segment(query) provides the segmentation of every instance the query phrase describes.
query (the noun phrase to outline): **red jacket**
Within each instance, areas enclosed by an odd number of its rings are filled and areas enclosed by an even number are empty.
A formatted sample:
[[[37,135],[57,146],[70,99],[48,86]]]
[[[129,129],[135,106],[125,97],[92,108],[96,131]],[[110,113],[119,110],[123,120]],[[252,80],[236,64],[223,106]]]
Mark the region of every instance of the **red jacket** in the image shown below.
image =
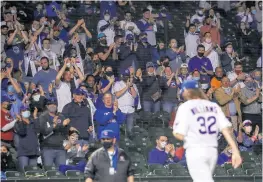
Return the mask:
[[[13,121],[13,119],[11,115],[9,114],[11,113],[5,113],[2,109],[1,112],[1,128],[5,126],[7,124]],[[1,138],[2,140],[11,141],[13,140],[13,129],[10,130],[5,132],[2,132],[1,130]]]

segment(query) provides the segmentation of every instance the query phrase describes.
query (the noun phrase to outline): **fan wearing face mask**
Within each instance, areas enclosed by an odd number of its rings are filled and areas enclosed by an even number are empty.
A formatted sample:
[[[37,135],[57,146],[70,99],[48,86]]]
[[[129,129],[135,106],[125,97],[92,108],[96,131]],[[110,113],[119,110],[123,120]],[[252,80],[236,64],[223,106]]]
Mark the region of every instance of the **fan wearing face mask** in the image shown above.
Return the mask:
[[[98,23],[97,28],[98,36],[100,33],[104,33],[106,35],[107,45],[108,46],[110,46],[114,41],[115,33],[114,26],[116,22],[117,18],[118,17],[113,17],[113,19],[109,11],[107,9],[104,13],[104,15],[103,19],[101,19]]]
[[[168,138],[164,135],[160,135],[162,136],[158,136],[156,140],[156,148],[155,148],[151,151],[150,152],[148,158],[148,164],[160,164],[165,165],[171,163],[175,163],[179,161],[179,160],[175,155],[175,149],[173,145],[172,144],[168,144]]]
[[[33,89],[31,95],[30,102],[29,106],[31,111],[32,111],[36,108],[38,109],[38,113],[40,114],[46,110],[45,106],[47,101],[46,97],[41,92],[39,88],[35,88],[37,89]]]
[[[31,113],[28,106],[23,105],[20,109],[20,115],[18,116],[18,120],[15,125],[14,128],[15,131],[18,136],[18,141],[17,152],[19,171],[23,171],[25,166],[31,165],[36,167],[37,163],[37,159],[40,154],[38,138],[39,130],[39,122],[37,119],[37,108],[34,112],[32,117]]]
[[[42,57],[46,57],[49,58],[49,64],[50,68],[57,70],[59,69],[60,64],[57,57],[56,53],[53,52],[50,47],[50,39],[46,38],[42,40],[42,48],[40,56]]]
[[[253,146],[256,142],[257,143],[259,131],[259,126],[256,125],[255,129],[253,132],[252,125],[252,121],[250,120],[245,120],[241,123],[240,123],[238,135],[237,140],[239,145],[239,149],[242,153],[242,151],[252,152],[253,150]]]
[[[255,81],[251,76],[247,76],[244,81],[245,87],[241,89],[241,93],[248,99],[252,99],[255,98],[255,101],[251,103],[244,106],[242,111],[243,115],[243,119],[250,119],[252,122],[254,128],[256,124],[257,125],[258,125],[260,129],[261,132],[262,130],[262,120],[261,105],[262,99],[260,91],[260,89]]]

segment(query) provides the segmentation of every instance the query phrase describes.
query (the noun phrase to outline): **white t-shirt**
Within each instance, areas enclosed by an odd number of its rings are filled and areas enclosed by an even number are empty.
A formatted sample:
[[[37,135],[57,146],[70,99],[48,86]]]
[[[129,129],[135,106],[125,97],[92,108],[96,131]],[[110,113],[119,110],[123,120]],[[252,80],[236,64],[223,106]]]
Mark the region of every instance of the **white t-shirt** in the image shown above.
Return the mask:
[[[228,72],[227,75],[228,79],[229,77],[230,82],[236,79],[237,79],[237,75],[233,70],[232,72]],[[236,87],[237,87],[239,83],[240,87],[240,88],[244,88],[245,86],[244,82],[242,81],[240,81],[233,86]]]
[[[206,57],[210,59],[213,69],[214,72],[217,66],[218,67],[220,66],[219,61],[219,57],[217,52],[213,50],[212,50],[208,56]],[[212,45],[212,43],[209,44],[205,42],[201,43],[204,45],[205,49],[206,52]]]
[[[65,82],[61,81],[59,85],[56,89],[58,105],[58,112],[62,112],[62,110],[64,106],[72,101],[71,91],[70,88],[70,84]]]
[[[185,39],[186,51],[186,55],[190,57],[191,58],[197,55],[197,47],[200,41],[199,36],[196,34],[194,34],[194,35],[188,32],[188,33],[185,34]]]
[[[123,94],[123,95],[118,98],[118,106],[120,110],[124,113],[133,113],[135,110],[134,106],[135,100],[135,99],[128,90]],[[122,81],[119,81],[115,83],[113,89],[112,88],[112,93],[114,94],[119,91],[126,87],[126,83]],[[138,93],[137,87],[134,83],[133,86],[137,93]]]
[[[115,33],[114,28],[115,27],[111,25],[104,30],[105,31],[100,31],[100,28],[105,25],[109,23],[108,22],[104,20],[100,20],[98,23],[97,28],[98,35],[100,33],[104,33],[106,36],[107,44],[109,47],[111,43],[112,44],[114,41]]]
[[[218,145],[217,137],[219,132],[223,129],[232,125],[227,119],[219,106],[215,103],[211,102],[207,100],[196,99],[194,100],[190,100],[186,102],[179,106],[174,123],[173,128],[173,132],[184,135],[184,149],[190,148],[207,147],[217,147]]]

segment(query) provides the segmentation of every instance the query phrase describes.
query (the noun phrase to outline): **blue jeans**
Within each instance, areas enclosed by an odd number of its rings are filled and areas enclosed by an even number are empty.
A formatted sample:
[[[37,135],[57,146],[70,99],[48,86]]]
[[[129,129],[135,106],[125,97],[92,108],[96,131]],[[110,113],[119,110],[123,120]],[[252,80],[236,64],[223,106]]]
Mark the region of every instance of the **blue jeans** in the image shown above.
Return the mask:
[[[37,158],[39,157],[35,156],[22,156],[18,157],[18,159],[19,171],[22,172],[24,171],[24,167],[27,166],[37,166]]]
[[[126,116],[126,131],[129,133],[131,133],[132,129],[134,126],[134,113],[127,113]]]
[[[64,164],[66,164],[66,151],[64,150],[48,149],[43,149],[42,152],[42,156],[43,164],[47,166],[52,166],[54,162],[56,166],[59,167],[59,165]]]
[[[160,111],[160,101],[155,102],[151,101],[143,101],[143,110],[149,112],[155,112],[153,113]]]
[[[171,113],[176,106],[176,103],[175,102],[167,101],[162,101],[162,110],[165,111],[169,113]]]

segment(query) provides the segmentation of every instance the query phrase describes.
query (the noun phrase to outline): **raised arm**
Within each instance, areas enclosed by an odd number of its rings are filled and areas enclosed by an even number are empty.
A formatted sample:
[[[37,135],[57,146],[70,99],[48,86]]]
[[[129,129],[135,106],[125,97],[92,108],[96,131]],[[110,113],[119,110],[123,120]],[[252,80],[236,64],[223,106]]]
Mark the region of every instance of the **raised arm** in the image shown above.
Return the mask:
[[[75,26],[69,31],[69,35],[72,35],[80,26],[80,25],[84,23],[84,21],[85,20],[81,19],[79,20],[78,20]]]
[[[81,26],[84,30],[86,34],[86,35],[90,40],[92,38],[92,34],[90,32],[86,27],[85,21],[82,25],[81,23]]]
[[[67,63],[70,63],[70,59],[69,58],[65,58],[64,61],[64,65],[63,66],[58,73],[56,77],[55,82],[56,87],[58,87],[60,84],[62,75],[63,75],[67,67]]]

